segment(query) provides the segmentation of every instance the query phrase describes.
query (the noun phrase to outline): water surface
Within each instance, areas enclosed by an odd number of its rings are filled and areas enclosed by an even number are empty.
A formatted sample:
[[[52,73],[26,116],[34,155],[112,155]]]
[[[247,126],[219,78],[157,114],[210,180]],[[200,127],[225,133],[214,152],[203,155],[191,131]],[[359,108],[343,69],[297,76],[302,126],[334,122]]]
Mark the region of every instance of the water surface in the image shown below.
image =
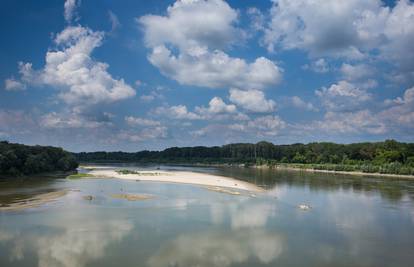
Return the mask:
[[[0,266],[146,266],[150,267],[179,266],[185,267],[248,266],[411,266],[414,261],[414,181],[383,178],[367,178],[350,176],[236,168],[197,168],[158,166],[162,169],[183,169],[224,175],[252,182],[265,188],[266,192],[255,197],[250,194],[230,195],[191,185],[167,184],[152,182],[141,182],[113,179],[84,179],[80,180],[52,179],[24,182],[0,182],[0,201],[5,202],[43,192],[66,189],[74,189],[70,193],[54,202],[23,211],[0,212]],[[154,195],[153,199],[141,201],[130,201],[112,198],[111,194],[127,193]],[[313,208],[305,212],[296,207],[304,202]],[[84,200],[85,195],[93,196],[93,200]]]

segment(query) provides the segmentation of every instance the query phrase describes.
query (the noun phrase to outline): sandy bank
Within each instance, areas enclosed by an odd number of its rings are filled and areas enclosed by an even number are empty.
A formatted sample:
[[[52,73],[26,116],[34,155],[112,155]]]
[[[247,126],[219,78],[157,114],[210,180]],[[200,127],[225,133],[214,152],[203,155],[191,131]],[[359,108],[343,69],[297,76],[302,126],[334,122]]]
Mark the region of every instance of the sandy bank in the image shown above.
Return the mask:
[[[0,211],[17,211],[25,209],[37,207],[42,205],[46,203],[54,201],[66,195],[69,191],[70,190],[59,190],[61,191],[57,191],[51,192],[38,194],[24,199],[19,199],[6,204],[4,203],[0,203]]]
[[[102,169],[98,170],[93,170],[88,173],[97,177],[110,178],[117,178],[131,180],[147,181],[160,182],[175,183],[190,184],[204,186],[212,186],[229,188],[257,192],[262,192],[263,189],[253,184],[246,182],[227,177],[201,173],[180,171],[140,171],[139,174],[121,174],[114,170]]]

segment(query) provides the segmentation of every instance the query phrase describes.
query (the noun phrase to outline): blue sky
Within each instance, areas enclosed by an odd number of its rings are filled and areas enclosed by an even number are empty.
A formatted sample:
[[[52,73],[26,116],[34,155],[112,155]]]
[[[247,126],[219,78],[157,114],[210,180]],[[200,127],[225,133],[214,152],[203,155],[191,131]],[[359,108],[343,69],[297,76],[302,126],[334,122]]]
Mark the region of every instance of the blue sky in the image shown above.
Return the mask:
[[[56,145],[73,151],[161,149],[172,146],[217,145],[236,142],[254,142],[265,140],[280,144],[320,141],[331,141],[343,143],[381,140],[391,138],[410,142],[414,141],[414,5],[409,0],[393,1],[366,0],[332,1],[317,0],[233,1],[212,0],[150,1],[69,0],[65,1],[20,1],[4,0],[0,5],[0,28],[4,38],[0,45],[0,139],[29,144]]]

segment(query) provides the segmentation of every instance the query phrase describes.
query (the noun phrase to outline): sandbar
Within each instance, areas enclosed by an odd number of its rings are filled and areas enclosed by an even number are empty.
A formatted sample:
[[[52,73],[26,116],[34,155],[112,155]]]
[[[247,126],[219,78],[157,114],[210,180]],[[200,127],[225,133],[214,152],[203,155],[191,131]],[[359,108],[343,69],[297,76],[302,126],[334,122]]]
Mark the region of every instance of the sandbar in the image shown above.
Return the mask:
[[[69,191],[70,190],[58,190],[60,191],[56,191],[45,193],[43,193],[37,194],[27,198],[14,201],[10,203],[5,204],[0,203],[0,211],[17,211],[30,208],[34,208],[42,205],[46,203],[54,201],[66,195]]]
[[[254,192],[263,192],[263,189],[253,184],[228,177],[220,176],[211,174],[182,171],[162,171],[158,170],[154,171],[141,171],[134,173],[123,174],[115,169],[110,170],[108,169],[95,169],[87,173],[96,177],[107,178],[115,178],[140,181],[147,181],[171,183],[176,183],[198,185],[202,186],[219,187],[229,188]]]

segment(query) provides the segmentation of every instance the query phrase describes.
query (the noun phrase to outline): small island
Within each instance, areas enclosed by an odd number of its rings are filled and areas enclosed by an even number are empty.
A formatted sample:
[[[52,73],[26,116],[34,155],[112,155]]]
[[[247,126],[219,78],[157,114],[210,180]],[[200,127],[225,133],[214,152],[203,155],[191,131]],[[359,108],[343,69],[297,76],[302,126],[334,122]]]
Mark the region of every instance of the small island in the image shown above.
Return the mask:
[[[228,177],[204,173],[185,171],[159,171],[151,170],[139,171],[123,169],[109,168],[102,168],[90,166],[85,167],[91,169],[87,174],[87,177],[104,178],[114,178],[139,181],[156,182],[168,183],[189,184],[206,187],[207,189],[216,191],[223,192],[223,188],[228,188],[252,192],[263,192],[264,190],[257,185],[247,182]]]

